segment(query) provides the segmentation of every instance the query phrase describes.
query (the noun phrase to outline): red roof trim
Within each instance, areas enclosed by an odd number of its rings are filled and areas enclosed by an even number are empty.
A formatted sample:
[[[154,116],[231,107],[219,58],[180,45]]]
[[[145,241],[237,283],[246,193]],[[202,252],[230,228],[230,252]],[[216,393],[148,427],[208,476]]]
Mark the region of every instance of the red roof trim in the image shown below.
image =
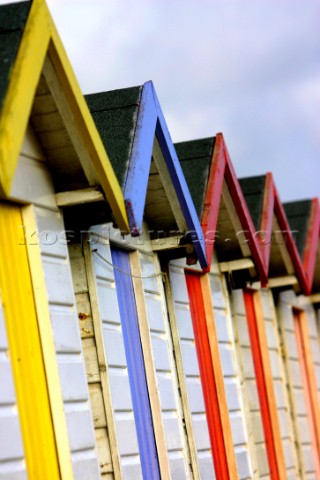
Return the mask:
[[[273,213],[274,209],[274,186],[272,174],[269,171],[266,175],[265,187],[263,204],[261,222],[260,229],[259,242],[263,257],[266,270],[268,273],[269,265],[270,251],[271,247],[272,235]]]
[[[264,286],[267,282],[267,270],[264,263],[262,253],[256,238],[256,232],[246,203],[229,155],[222,133],[217,133],[216,138],[215,145],[212,158],[212,162],[207,186],[204,204],[204,210],[201,221],[202,226],[206,243],[206,251],[209,268],[210,267],[214,246],[214,235],[216,231],[223,181],[225,179],[235,206],[241,224],[244,230],[248,244],[252,252],[252,256],[259,274],[261,282]]]
[[[274,208],[274,212],[278,220],[282,232],[287,232],[286,238],[285,236],[287,249],[291,257],[296,274],[301,287],[303,291],[306,295],[309,295],[311,291],[311,286],[307,282],[306,277],[301,259],[299,254],[293,237],[291,231],[285,212],[275,187],[274,185],[274,195],[275,201]]]
[[[320,206],[318,198],[314,198],[312,201],[311,211],[308,223],[308,228],[307,233],[306,242],[303,254],[303,264],[308,285],[311,291],[316,262],[317,252],[318,247],[320,244],[319,240],[320,236]]]

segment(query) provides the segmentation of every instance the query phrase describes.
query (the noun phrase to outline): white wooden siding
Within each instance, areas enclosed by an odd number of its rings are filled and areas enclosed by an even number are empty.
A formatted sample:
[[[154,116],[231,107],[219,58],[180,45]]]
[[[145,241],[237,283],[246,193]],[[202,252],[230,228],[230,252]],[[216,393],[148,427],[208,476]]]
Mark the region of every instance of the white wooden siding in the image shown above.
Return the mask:
[[[99,470],[95,445],[92,414],[90,409],[88,389],[87,385],[79,330],[67,246],[65,241],[63,217],[56,205],[54,189],[51,176],[46,164],[44,156],[30,126],[29,126],[20,157],[12,189],[12,196],[35,205],[37,225],[39,234],[39,240],[29,231],[27,237],[29,242],[39,242],[44,272],[57,359],[67,424],[75,480],[99,479]]]
[[[9,351],[1,298],[1,291],[0,294],[0,480],[26,480],[28,477],[26,470],[26,466],[18,412],[16,398],[13,376],[10,360]]]
[[[315,371],[319,401],[320,399],[320,352],[319,333],[317,325],[317,314],[312,304],[307,297],[302,297],[300,302],[305,311],[307,316],[309,336],[312,355]]]
[[[170,280],[174,302],[175,314],[177,323],[184,370],[186,381],[189,407],[191,412],[200,476],[202,480],[210,480],[215,478],[215,474],[205,408],[197,355],[192,321],[190,309],[189,299],[184,271],[185,261],[174,260],[170,262],[169,268]]]
[[[159,276],[147,279],[143,279],[143,285],[149,323],[155,369],[157,377],[163,424],[166,437],[171,476],[173,480],[187,479],[192,478],[187,441],[183,423],[181,401],[179,393],[176,369],[174,359],[172,342],[164,292],[161,276]],[[139,253],[142,277],[158,274],[160,273],[160,267],[156,255],[150,255]],[[189,357],[190,365],[193,361],[193,357]]]
[[[247,409],[246,417],[249,433],[249,439],[251,444],[252,458],[254,462],[255,478],[266,480],[270,478],[265,439],[262,421],[259,399],[255,373],[248,328],[245,308],[243,294],[243,290],[234,290],[232,297],[233,321],[236,338],[236,347],[239,360],[241,376],[241,383],[245,398],[245,405]]]
[[[103,333],[103,338],[112,402],[112,408],[121,468],[122,479],[137,480],[142,478],[142,472],[132,400],[124,343],[113,268],[109,266],[93,252],[92,257],[94,268],[98,301]],[[96,226],[93,230],[99,240],[94,247],[102,257],[112,263],[110,247],[108,241],[98,236],[103,230]]]
[[[213,273],[213,268],[209,274],[213,308],[223,373],[232,432],[238,470],[239,479],[246,479],[253,478],[253,467],[250,452],[248,435],[245,418],[244,407],[240,382],[240,373],[235,348],[234,332],[225,282],[224,278],[217,273]]]
[[[273,380],[275,392],[276,404],[280,426],[280,430],[284,453],[287,479],[294,479],[299,477],[299,468],[295,445],[294,427],[292,423],[288,393],[286,386],[286,379],[282,355],[277,323],[271,291],[263,288],[260,292],[261,303],[265,326]]]
[[[277,307],[278,309],[278,318],[283,344],[288,386],[290,395],[291,405],[299,451],[302,471],[300,471],[301,478],[310,479],[315,479],[315,468],[312,448],[310,431],[304,397],[303,386],[299,361],[295,331],[293,313],[293,306],[297,304],[297,300],[293,291],[289,290],[280,293]]]

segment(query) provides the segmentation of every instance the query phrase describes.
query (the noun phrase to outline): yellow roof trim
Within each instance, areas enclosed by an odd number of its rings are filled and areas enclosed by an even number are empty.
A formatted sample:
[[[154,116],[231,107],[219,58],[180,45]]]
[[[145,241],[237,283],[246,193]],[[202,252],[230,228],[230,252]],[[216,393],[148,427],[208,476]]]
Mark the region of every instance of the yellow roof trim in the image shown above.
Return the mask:
[[[10,77],[10,81],[3,104],[0,119],[0,194],[8,197],[14,176],[23,140],[25,135],[35,93],[41,72],[43,63],[48,47],[50,37],[48,17],[48,11],[44,3],[40,0],[34,0],[32,4],[26,24],[20,44],[17,56]]]
[[[118,227],[125,232],[129,232],[129,225],[122,191],[80,88],[68,58],[47,6],[44,0],[33,0],[31,8],[11,76],[8,90],[4,101],[0,119],[0,196],[6,196],[10,195],[10,190],[27,126],[37,85],[40,77],[44,60],[47,54],[50,57],[65,93],[70,100],[70,107],[74,115],[75,123],[86,143],[95,172],[113,212]]]

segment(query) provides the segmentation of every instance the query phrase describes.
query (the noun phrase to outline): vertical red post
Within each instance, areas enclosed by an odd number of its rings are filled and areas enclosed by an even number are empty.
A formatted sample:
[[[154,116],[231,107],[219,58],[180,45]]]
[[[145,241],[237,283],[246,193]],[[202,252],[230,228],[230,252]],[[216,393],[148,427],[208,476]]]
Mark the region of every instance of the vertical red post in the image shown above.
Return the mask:
[[[295,332],[296,338],[299,362],[303,385],[303,389],[307,412],[307,416],[311,435],[313,455],[316,469],[317,478],[320,478],[320,439],[319,416],[319,405],[316,381],[314,367],[311,354],[311,349],[307,325],[307,318],[305,312],[297,309],[293,310]]]
[[[230,466],[230,459],[225,442],[223,423],[217,385],[215,369],[221,368],[221,364],[218,351],[218,345],[216,345],[216,354],[218,357],[215,367],[213,366],[211,349],[207,326],[206,311],[202,292],[201,279],[200,275],[187,272],[186,275],[186,280],[190,302],[190,306],[200,373],[203,392],[206,410],[208,426],[216,476],[220,480],[234,480],[237,476],[236,469]]]
[[[275,397],[271,367],[262,310],[258,291],[249,290],[244,290],[244,299],[250,340],[256,377],[257,384],[264,431],[271,478],[273,480],[281,480],[286,478],[285,464]]]

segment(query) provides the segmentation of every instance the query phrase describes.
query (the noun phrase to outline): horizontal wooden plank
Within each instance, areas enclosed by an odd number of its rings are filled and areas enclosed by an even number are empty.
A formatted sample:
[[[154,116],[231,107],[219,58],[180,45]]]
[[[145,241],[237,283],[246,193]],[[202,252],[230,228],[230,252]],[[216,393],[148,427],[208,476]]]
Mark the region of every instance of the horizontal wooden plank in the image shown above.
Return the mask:
[[[105,197],[99,187],[93,187],[91,188],[72,191],[61,192],[56,194],[56,202],[59,207],[63,207],[77,205],[81,204],[94,202],[101,201],[105,200]]]
[[[151,241],[152,249],[153,251],[157,251],[180,248],[185,246],[179,244],[182,237],[183,236],[171,236],[173,237],[169,237],[157,239]]]
[[[230,272],[254,267],[254,262],[250,259],[244,258],[246,259],[241,259],[233,261],[219,263],[219,267],[221,272]]]

